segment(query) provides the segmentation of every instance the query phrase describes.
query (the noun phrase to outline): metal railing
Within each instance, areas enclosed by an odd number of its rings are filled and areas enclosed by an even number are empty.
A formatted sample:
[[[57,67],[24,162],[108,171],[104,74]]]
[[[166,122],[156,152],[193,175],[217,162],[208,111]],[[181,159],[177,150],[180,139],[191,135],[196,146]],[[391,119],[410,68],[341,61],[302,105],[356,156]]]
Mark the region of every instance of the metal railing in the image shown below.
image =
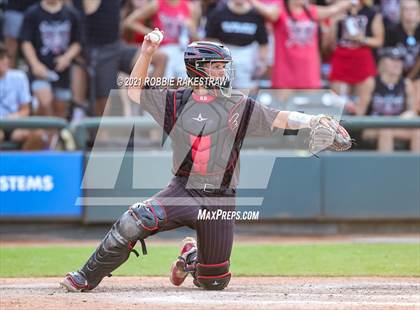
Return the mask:
[[[96,130],[101,126],[108,129],[111,128],[126,128],[130,126],[132,127],[135,126],[136,130],[144,131],[149,131],[155,129],[159,129],[159,125],[151,118],[147,117],[94,117],[92,118],[87,118],[72,126],[72,130],[76,144],[78,149],[85,149],[87,140],[89,137],[88,131],[93,129]]]
[[[7,130],[19,128],[32,129],[69,129],[72,133],[78,149],[85,149],[89,137],[88,130],[97,130],[100,126],[104,128],[124,128],[135,126],[136,130],[145,132],[156,129],[159,129],[159,125],[150,117],[100,117],[86,118],[75,124],[70,125],[66,120],[54,117],[37,117],[36,116],[19,119],[0,119],[0,129],[5,129]],[[420,128],[420,117],[405,119],[398,117],[372,116],[345,116],[342,120],[343,126],[348,129],[385,128]],[[278,139],[278,137],[268,138],[271,139]]]
[[[64,119],[56,117],[34,116],[29,117],[13,119],[6,119],[0,118],[0,129],[15,129],[19,128],[26,129],[61,129],[68,128],[68,122]]]
[[[129,126],[135,126],[136,130],[143,131],[147,131],[155,129],[159,129],[159,125],[152,119],[148,117],[104,117],[102,118],[91,118],[83,120],[75,126],[73,131],[76,143],[79,148],[83,149],[86,144],[87,132],[90,129],[96,129],[100,126],[107,128],[125,128]],[[399,117],[365,116],[345,116],[342,120],[343,126],[348,129],[386,128],[420,128],[420,117],[417,117],[409,119],[403,119]],[[273,142],[278,141],[279,137],[266,138],[256,138],[253,144],[257,145],[259,139],[261,142],[261,146],[267,146]]]
[[[32,116],[31,117],[11,119],[0,118],[0,130],[26,129],[56,129],[62,131],[68,128],[68,122],[64,119],[56,117]],[[0,144],[0,150],[13,150],[20,149],[22,142],[6,141],[2,141]],[[67,132],[67,136],[70,136],[70,139],[72,139],[71,133]]]
[[[342,119],[342,125],[347,129],[357,129],[380,128],[420,128],[420,117],[405,119],[400,117],[386,116],[344,116]]]

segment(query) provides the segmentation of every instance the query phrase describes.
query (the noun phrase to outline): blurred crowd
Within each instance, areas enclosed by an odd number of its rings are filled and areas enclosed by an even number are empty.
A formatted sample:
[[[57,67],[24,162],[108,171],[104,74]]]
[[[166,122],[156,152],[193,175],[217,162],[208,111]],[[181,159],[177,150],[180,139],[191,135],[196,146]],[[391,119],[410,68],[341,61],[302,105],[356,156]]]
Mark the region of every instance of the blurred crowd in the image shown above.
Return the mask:
[[[0,118],[19,118],[31,115],[54,116],[73,120],[81,117],[103,115],[111,90],[118,89],[118,78],[130,73],[145,35],[156,27],[164,31],[165,37],[151,63],[150,75],[157,77],[186,77],[182,52],[191,41],[200,40],[218,41],[228,46],[232,53],[235,71],[234,88],[248,89],[255,94],[262,88],[276,89],[280,101],[290,96],[290,89],[331,89],[346,102],[345,113],[353,115],[397,116],[408,118],[420,115],[420,1],[415,0],[166,0],[0,0]],[[375,140],[380,151],[392,151],[396,140],[406,141],[408,148],[420,152],[420,130],[381,130],[364,130],[363,139]],[[48,147],[55,134],[41,131],[14,130],[0,132],[0,141],[9,140],[21,143],[23,149],[40,149]],[[121,98],[123,105],[122,115],[134,114],[127,98]]]

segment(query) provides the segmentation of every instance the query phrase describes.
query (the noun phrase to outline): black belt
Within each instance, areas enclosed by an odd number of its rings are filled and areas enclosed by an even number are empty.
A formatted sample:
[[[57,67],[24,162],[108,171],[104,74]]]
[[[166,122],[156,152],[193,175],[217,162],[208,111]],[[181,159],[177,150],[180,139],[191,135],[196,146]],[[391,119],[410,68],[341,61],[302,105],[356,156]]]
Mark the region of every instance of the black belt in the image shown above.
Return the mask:
[[[207,195],[232,195],[232,196],[236,194],[236,189],[228,187],[219,187],[216,185],[209,183],[203,183],[195,181],[191,181],[193,182],[190,182],[192,186],[191,188],[205,193]],[[181,176],[177,176],[177,178],[181,180],[182,184],[186,185],[188,183],[189,177]]]
[[[234,195],[236,194],[236,190],[232,188],[228,188],[224,187],[218,188],[212,184],[208,183],[204,183],[204,185],[202,189],[201,188],[199,189],[207,194],[222,195]]]

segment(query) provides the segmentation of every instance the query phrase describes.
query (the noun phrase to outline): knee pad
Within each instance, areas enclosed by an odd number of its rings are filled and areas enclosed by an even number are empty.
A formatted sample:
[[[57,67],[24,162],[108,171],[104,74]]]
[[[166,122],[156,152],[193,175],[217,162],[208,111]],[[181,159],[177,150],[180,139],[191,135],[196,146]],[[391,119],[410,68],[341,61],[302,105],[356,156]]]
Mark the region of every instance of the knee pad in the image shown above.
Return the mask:
[[[165,210],[157,200],[151,199],[138,203],[131,206],[127,212],[122,216],[119,222],[119,229],[126,239],[132,242],[143,239],[157,232],[167,220]]]
[[[231,273],[229,271],[230,261],[226,261],[219,264],[204,264],[198,263],[196,268],[196,280],[198,284],[202,287],[207,290],[223,290],[229,283],[231,277]]]

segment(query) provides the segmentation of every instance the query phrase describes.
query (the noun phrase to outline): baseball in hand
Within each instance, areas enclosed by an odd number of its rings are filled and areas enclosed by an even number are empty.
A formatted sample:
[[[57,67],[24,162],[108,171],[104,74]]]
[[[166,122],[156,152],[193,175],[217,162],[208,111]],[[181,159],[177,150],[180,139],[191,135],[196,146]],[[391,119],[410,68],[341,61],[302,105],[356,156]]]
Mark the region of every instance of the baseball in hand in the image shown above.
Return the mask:
[[[148,34],[150,41],[154,43],[159,43],[161,42],[163,38],[163,34],[158,30],[154,30]]]

